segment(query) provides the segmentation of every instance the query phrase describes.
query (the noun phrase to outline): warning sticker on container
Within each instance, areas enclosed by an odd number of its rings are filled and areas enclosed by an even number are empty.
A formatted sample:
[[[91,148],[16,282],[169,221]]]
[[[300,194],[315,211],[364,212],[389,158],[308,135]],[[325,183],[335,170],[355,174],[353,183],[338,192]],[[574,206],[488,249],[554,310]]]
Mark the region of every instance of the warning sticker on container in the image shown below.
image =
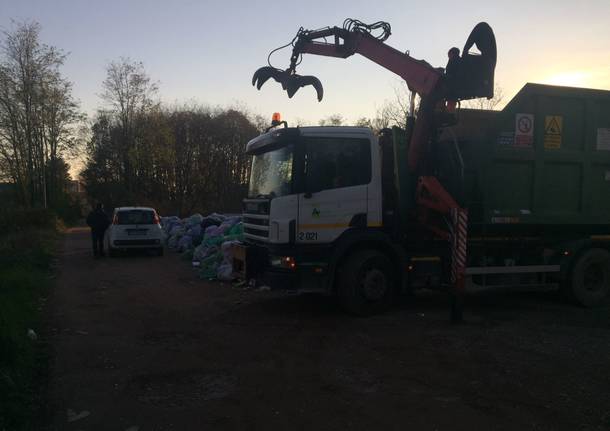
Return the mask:
[[[545,123],[544,146],[545,149],[560,149],[562,141],[562,132],[563,120],[562,116],[545,116]]]
[[[610,128],[598,128],[597,131],[597,147],[596,145],[597,150],[608,151],[610,151]]]
[[[533,138],[534,114],[528,114],[518,113],[516,115],[515,132],[514,141],[514,145],[520,147],[533,147]]]

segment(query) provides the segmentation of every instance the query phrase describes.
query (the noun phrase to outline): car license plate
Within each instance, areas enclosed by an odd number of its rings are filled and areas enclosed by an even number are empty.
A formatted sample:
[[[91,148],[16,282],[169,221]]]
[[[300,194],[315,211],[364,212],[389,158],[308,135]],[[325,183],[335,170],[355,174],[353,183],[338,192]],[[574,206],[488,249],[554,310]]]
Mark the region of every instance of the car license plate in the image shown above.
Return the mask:
[[[146,234],[146,230],[144,229],[134,229],[130,230],[127,230],[128,235],[131,236],[141,236]]]

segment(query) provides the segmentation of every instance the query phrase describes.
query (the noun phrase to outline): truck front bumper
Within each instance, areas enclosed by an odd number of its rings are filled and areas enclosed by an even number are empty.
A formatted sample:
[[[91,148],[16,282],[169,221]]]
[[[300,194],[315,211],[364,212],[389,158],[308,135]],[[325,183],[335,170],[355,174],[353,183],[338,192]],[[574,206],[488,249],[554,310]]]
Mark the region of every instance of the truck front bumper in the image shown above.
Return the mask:
[[[255,245],[247,245],[247,278],[255,278],[258,285],[266,285],[275,290],[289,290],[299,292],[327,292],[327,262],[312,259],[309,255],[296,252],[294,248],[290,249],[291,254],[287,255],[288,249],[276,249]]]

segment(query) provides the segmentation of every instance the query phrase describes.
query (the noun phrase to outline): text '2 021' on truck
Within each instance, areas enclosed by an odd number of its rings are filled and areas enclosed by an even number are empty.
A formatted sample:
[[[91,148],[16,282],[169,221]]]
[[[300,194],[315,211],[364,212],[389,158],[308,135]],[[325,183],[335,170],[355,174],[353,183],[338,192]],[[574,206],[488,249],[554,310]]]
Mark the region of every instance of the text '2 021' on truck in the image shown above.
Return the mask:
[[[411,108],[418,94],[420,99],[417,116],[412,111],[404,128],[385,129],[376,137],[368,127],[292,127],[280,123],[247,144],[247,153],[253,156],[248,198],[244,200],[245,258],[248,277],[258,277],[274,288],[322,291],[337,295],[347,311],[366,315],[387,307],[398,292],[420,287],[446,286],[453,295],[452,318],[461,319],[461,300],[466,283],[481,286],[559,286],[567,296],[586,307],[601,304],[610,296],[610,91],[526,84],[502,111],[454,109],[460,100],[493,96],[493,79],[496,61],[496,46],[493,32],[486,23],[477,24],[462,51],[452,47],[446,69],[435,68],[383,43],[391,33],[389,24],[381,22],[370,25],[347,19],[343,26],[312,31],[300,29],[293,40],[291,61],[288,70],[265,67],[256,72],[252,81],[259,89],[270,77],[279,82],[291,97],[301,86],[312,85],[321,101],[324,90],[316,77],[296,75],[295,69],[304,53],[344,58],[359,53],[404,78],[411,92]],[[480,53],[468,52],[475,44]]]

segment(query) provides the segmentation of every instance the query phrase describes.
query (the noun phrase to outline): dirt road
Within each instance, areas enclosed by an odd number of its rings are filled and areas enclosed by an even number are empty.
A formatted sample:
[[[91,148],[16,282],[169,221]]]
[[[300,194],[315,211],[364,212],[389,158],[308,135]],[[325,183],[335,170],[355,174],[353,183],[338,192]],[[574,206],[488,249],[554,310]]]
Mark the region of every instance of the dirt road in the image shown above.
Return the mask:
[[[585,310],[562,304],[551,294],[499,294],[468,297],[465,325],[450,326],[444,297],[434,294],[418,295],[412,302],[380,316],[364,319],[343,315],[328,298],[236,290],[229,285],[200,281],[185,262],[171,254],[164,257],[130,256],[114,259],[91,259],[87,231],[75,229],[66,234],[58,284],[52,299],[51,328],[54,357],[49,391],[52,414],[50,430],[342,430],[346,429],[387,430],[610,430],[610,309]]]

